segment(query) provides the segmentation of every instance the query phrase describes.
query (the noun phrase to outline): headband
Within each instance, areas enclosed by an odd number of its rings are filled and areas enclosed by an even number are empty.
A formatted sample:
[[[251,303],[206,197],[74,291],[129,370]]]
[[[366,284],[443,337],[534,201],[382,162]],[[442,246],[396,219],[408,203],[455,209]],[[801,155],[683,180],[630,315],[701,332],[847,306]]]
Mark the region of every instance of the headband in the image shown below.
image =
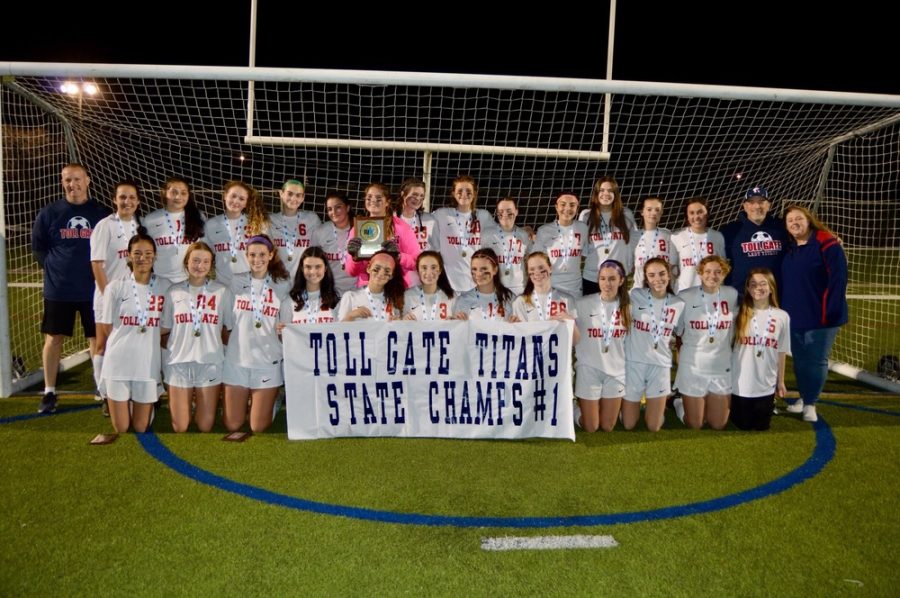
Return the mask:
[[[269,251],[273,251],[274,247],[272,241],[266,237],[262,236],[254,236],[249,239],[246,243],[246,245],[257,244],[262,244],[266,246]]]
[[[611,268],[615,269],[622,278],[626,277],[624,269],[621,263],[615,260],[608,259],[602,262],[598,268],[598,270],[605,268]]]

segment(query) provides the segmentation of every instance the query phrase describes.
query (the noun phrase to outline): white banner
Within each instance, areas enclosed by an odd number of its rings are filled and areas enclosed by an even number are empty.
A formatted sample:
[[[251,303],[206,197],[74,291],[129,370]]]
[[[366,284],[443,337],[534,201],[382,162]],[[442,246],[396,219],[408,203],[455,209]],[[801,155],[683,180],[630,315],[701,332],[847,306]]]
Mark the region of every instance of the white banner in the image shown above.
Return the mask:
[[[572,410],[571,322],[505,323],[475,321],[389,322],[366,321],[342,324],[288,325],[283,333],[287,423],[289,439],[309,439],[352,436],[381,436],[507,439],[537,437],[575,440]]]

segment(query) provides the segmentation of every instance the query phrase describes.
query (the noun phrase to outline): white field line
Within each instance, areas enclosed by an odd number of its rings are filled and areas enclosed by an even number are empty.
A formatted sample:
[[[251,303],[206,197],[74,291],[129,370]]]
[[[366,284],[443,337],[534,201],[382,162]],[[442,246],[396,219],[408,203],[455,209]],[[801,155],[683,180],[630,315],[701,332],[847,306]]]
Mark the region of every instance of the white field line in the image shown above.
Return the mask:
[[[851,294],[847,295],[847,299],[864,300],[900,300],[900,295],[863,295]]]
[[[618,542],[611,535],[575,535],[571,536],[500,537],[482,538],[481,543],[482,551],[537,550],[578,549],[613,548],[619,546]]]

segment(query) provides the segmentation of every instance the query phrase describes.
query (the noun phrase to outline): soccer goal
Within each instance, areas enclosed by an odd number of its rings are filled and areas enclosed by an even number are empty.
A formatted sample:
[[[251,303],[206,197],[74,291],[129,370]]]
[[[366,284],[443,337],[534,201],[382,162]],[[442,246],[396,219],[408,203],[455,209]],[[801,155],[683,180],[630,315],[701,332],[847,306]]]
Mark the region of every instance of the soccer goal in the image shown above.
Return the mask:
[[[851,322],[841,333],[832,357],[850,372],[876,370],[881,356],[900,353],[900,245],[897,214],[900,210],[900,96],[590,80],[295,69],[0,63],[2,113],[0,203],[4,258],[0,262],[0,350],[3,397],[40,379],[41,274],[30,253],[30,229],[38,209],[62,195],[58,172],[64,163],[78,160],[89,169],[94,197],[108,203],[116,180],[133,177],[142,185],[144,215],[159,206],[160,188],[167,176],[180,175],[190,180],[203,210],[210,215],[222,212],[220,190],[228,179],[241,179],[261,190],[273,211],[277,209],[277,189],[287,177],[307,181],[306,207],[324,216],[323,196],[328,189],[343,190],[359,210],[362,186],[381,180],[395,189],[406,176],[424,178],[431,208],[444,206],[452,178],[469,173],[479,181],[479,206],[492,210],[496,200],[511,194],[520,201],[520,224],[539,225],[553,218],[552,200],[557,190],[574,190],[586,204],[593,181],[604,173],[617,177],[629,208],[650,193],[666,199],[665,227],[684,226],[680,205],[688,197],[708,198],[713,228],[738,216],[742,193],[754,183],[767,186],[777,212],[789,201],[811,205],[841,237],[850,259]],[[79,355],[86,343],[76,337],[66,347],[66,355]]]

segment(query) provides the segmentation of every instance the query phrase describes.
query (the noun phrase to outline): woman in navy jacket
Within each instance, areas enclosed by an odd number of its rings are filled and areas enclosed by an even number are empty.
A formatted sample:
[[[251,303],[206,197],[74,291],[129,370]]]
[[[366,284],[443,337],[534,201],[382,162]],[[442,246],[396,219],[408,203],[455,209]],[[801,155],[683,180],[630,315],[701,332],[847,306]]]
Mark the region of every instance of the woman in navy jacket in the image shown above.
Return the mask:
[[[805,421],[816,422],[817,418],[815,405],[824,386],[827,374],[829,354],[840,327],[848,321],[848,309],[846,294],[848,276],[847,259],[840,242],[828,228],[806,208],[792,204],[785,210],[785,224],[790,238],[782,263],[782,307],[790,316],[792,358],[801,400],[789,404],[787,411],[802,414]]]

